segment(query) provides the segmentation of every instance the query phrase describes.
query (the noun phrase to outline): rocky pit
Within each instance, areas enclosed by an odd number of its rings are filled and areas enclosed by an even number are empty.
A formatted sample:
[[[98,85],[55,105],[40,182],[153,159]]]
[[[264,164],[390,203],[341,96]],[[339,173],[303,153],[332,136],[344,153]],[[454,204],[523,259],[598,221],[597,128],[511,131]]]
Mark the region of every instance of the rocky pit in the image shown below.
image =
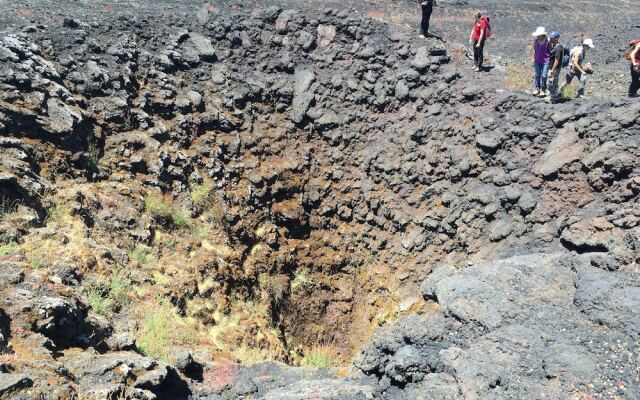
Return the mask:
[[[40,10],[26,4],[7,5],[0,47],[0,398],[25,399],[630,399],[640,398],[640,272],[640,103],[617,97],[549,106],[523,92],[478,79],[441,39],[417,40],[410,30],[344,10],[163,3],[81,4],[62,12],[62,2],[46,1]]]

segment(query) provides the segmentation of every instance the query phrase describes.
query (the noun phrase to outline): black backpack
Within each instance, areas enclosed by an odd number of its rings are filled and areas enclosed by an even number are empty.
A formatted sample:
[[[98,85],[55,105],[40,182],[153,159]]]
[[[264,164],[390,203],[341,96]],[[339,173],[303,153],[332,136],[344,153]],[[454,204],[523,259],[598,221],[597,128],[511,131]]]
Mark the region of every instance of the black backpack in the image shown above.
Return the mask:
[[[574,47],[568,46],[563,46],[562,66],[562,68],[567,68],[569,65],[571,61],[571,49]]]
[[[570,46],[568,45],[564,47],[563,48],[562,68],[567,68],[569,67],[571,63],[571,59],[573,51],[577,46]]]

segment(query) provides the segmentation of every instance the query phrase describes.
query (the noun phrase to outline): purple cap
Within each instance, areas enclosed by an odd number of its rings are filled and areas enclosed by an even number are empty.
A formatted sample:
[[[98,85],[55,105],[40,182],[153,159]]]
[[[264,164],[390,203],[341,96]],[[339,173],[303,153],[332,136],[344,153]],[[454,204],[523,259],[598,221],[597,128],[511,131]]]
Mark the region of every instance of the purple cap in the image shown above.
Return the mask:
[[[560,37],[560,33],[555,31],[550,34],[550,38],[556,40],[554,39],[559,39]]]

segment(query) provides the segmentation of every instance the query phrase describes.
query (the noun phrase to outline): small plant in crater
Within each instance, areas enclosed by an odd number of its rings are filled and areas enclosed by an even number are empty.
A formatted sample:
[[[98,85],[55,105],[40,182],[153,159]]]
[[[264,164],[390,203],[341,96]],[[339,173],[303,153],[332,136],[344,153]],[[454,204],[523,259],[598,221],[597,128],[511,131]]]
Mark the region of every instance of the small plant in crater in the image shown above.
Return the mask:
[[[0,198],[0,219],[5,216],[5,215],[13,212],[17,209],[18,205],[18,203],[16,200],[12,200],[7,197],[3,196],[1,197]]]
[[[289,280],[287,276],[282,274],[272,275],[265,273],[263,273],[258,276],[258,283],[261,288],[270,296],[274,303],[278,303],[282,301],[289,287]]]
[[[14,245],[10,244],[3,244],[5,245],[0,245],[0,256],[4,256],[12,253],[15,252],[16,248]]]
[[[206,229],[201,227],[197,227],[194,232],[195,236],[199,239],[204,240],[208,238],[208,233]]]
[[[170,203],[160,196],[154,194],[150,194],[145,200],[145,211],[152,216],[156,218],[169,218],[171,215],[171,207]]]
[[[121,306],[125,306],[130,303],[131,299],[130,297],[130,293],[132,289],[131,281],[119,272],[112,277],[110,284],[110,298],[116,303]]]
[[[318,285],[313,280],[310,275],[308,270],[304,269],[300,269],[295,271],[294,278],[291,283],[291,291],[295,293],[295,292],[302,291],[316,287]]]
[[[101,282],[97,282],[92,284],[87,293],[87,297],[89,302],[89,305],[93,311],[100,315],[106,316],[110,314],[111,306],[109,297],[109,287],[105,284]]]
[[[374,259],[374,257],[372,253],[371,252],[367,252],[362,259],[362,264],[364,265],[368,265],[373,263]]]
[[[342,363],[338,350],[335,346],[323,344],[324,345],[317,345],[306,351],[300,362],[300,365],[308,368],[319,369],[331,368],[339,366]]]
[[[151,262],[153,257],[150,247],[140,244],[133,246],[129,250],[129,258],[132,263],[136,266],[143,266]]]
[[[211,186],[205,183],[201,184],[193,185],[191,189],[191,198],[194,204],[198,205],[202,205],[208,198],[211,191]]]
[[[58,204],[51,201],[45,208],[45,218],[44,220],[46,224],[50,223],[57,222],[61,220],[65,217],[71,215],[71,208],[62,204]]]
[[[30,255],[27,260],[27,262],[32,269],[39,270],[43,268],[45,264],[45,260],[43,255],[39,253],[35,253],[35,254]]]
[[[181,229],[185,229],[189,228],[190,224],[189,218],[188,217],[185,213],[180,211],[177,211],[172,214],[172,220],[176,227],[180,228]]]
[[[157,298],[153,303],[149,305],[145,311],[145,317],[139,330],[136,342],[138,348],[143,355],[166,361],[168,358],[168,348],[171,342],[171,339],[174,334],[175,320],[178,318],[169,302],[165,299],[161,298]]]
[[[89,142],[87,148],[87,156],[86,154],[87,162],[87,166],[90,171],[96,171],[98,170],[100,155],[100,151],[97,145],[93,142]]]

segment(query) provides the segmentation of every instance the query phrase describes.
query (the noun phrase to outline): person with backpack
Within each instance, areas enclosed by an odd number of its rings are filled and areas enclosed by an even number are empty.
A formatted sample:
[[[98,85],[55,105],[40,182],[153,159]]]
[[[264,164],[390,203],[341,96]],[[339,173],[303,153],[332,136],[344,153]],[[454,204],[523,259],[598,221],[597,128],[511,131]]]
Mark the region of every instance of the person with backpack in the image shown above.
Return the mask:
[[[437,4],[436,0],[418,0],[419,5],[420,4],[422,12],[421,26],[420,29],[420,38],[424,38],[430,36],[429,32],[430,24],[430,20],[433,10],[433,6]]]
[[[586,85],[587,74],[592,71],[584,63],[587,51],[595,47],[592,39],[585,39],[581,46],[577,46],[571,49],[570,54],[570,59],[567,74],[566,72],[565,80],[561,87],[558,90],[561,94],[565,87],[571,83],[574,77],[579,79],[579,85],[577,93],[577,98],[584,98],[584,94]]]
[[[640,40],[632,40],[629,44],[629,48],[626,54],[626,58],[630,63],[631,77],[631,81],[628,92],[628,97],[638,97],[638,91],[640,88]]]
[[[475,21],[473,29],[472,29],[469,41],[473,48],[474,54],[474,71],[477,72],[482,71],[484,58],[484,46],[486,41],[491,35],[491,29],[488,17],[481,14],[481,12],[476,12],[475,16]]]
[[[548,101],[553,104],[557,103],[558,99],[558,88],[561,71],[563,67],[564,54],[565,52],[563,47],[560,43],[560,33],[553,31],[549,37],[551,49],[550,53],[549,70],[549,78],[550,80]]]
[[[534,95],[545,96],[547,88],[547,80],[550,57],[550,44],[545,27],[538,27],[532,35],[536,38],[534,41],[533,46],[534,80]]]

